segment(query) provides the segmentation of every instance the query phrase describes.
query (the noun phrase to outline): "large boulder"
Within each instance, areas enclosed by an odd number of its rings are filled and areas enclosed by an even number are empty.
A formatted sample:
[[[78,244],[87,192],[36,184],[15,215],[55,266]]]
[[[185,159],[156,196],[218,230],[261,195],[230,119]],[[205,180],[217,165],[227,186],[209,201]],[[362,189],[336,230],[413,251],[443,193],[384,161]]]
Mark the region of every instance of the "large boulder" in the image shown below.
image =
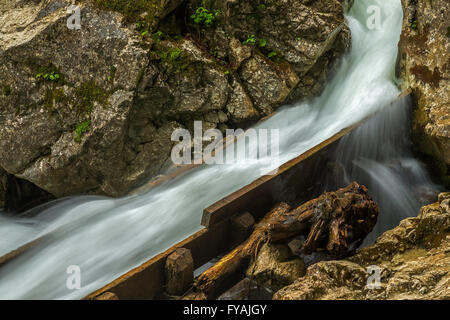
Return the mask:
[[[350,45],[350,35],[344,19],[342,4],[337,0],[328,0],[313,4],[308,1],[269,1],[263,6],[246,1],[219,1],[145,0],[135,1],[131,7],[128,0],[84,0],[79,2],[82,21],[80,30],[67,28],[69,0],[16,1],[0,1],[0,161],[0,178],[5,172],[27,181],[57,197],[79,194],[95,194],[122,196],[138,185],[171,167],[170,154],[173,144],[171,136],[176,128],[193,129],[193,120],[203,120],[203,129],[218,128],[222,130],[248,125],[273,111],[287,101],[319,93],[328,75]],[[217,14],[212,24],[196,23],[191,17],[200,5]],[[247,41],[253,34],[256,44]]]
[[[446,184],[450,186],[450,66],[450,32],[448,22],[450,14],[450,2],[445,0],[428,1],[422,0],[413,1],[402,0],[404,15],[402,34],[399,46],[399,57],[398,74],[401,78],[403,90],[411,90],[416,102],[413,120],[413,137],[419,150],[433,161],[434,167],[438,169],[441,177]]]
[[[450,299],[450,193],[444,193],[439,196],[439,202],[422,208],[418,217],[403,220],[398,227],[385,233],[371,246],[361,249],[353,256],[345,260],[320,262],[309,267],[304,277],[300,278],[291,285],[281,289],[274,295],[274,299],[359,299]],[[369,279],[376,267],[381,270],[379,288],[367,286],[376,284]]]

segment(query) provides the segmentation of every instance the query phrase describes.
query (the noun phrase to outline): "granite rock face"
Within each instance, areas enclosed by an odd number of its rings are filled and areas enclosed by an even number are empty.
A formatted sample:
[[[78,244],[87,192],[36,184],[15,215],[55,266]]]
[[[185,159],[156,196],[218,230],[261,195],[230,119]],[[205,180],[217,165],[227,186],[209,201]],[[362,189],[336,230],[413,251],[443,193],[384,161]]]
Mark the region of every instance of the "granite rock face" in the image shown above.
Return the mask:
[[[281,289],[274,295],[274,299],[323,299],[327,300],[340,299],[374,300],[389,299],[450,299],[450,193],[441,193],[439,197],[439,202],[423,207],[418,217],[403,220],[398,227],[388,231],[378,238],[375,244],[360,250],[353,256],[344,260],[328,261],[320,262],[309,267],[304,277],[300,278],[290,285]],[[379,287],[368,287],[368,283],[372,285],[377,284],[368,280],[373,271],[368,272],[368,268],[378,267],[380,271],[380,278]]]
[[[450,52],[450,31],[448,21],[450,14],[450,3],[444,0],[430,1],[420,0],[414,1],[402,0],[404,13],[403,29],[399,46],[399,57],[398,74],[402,80],[402,89],[412,91],[416,104],[413,121],[413,137],[418,149],[433,160],[434,164],[438,169],[444,183],[450,186]]]
[[[171,135],[176,128],[192,129],[194,120],[203,120],[203,129],[217,128],[222,129],[244,127],[271,113],[285,102],[318,94],[328,76],[350,45],[350,34],[345,22],[341,2],[334,0],[316,2],[304,1],[266,1],[267,5],[259,6],[247,1],[172,1],[138,0],[131,8],[126,1],[83,0],[78,3],[81,9],[81,30],[67,28],[69,0],[0,1],[0,178],[6,173],[28,181],[57,197],[81,194],[120,196],[171,167],[170,153],[173,145]],[[217,14],[213,24],[195,23],[190,17],[202,4]],[[0,186],[0,200],[5,193]]]

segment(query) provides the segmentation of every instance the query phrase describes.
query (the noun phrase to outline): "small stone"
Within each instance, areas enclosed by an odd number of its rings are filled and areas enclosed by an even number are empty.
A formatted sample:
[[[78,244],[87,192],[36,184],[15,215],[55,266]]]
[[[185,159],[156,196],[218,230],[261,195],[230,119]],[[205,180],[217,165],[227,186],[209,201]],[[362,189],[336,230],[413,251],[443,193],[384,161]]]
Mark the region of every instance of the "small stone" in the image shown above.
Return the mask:
[[[303,245],[304,240],[303,242],[302,240],[298,238],[295,238],[289,242],[288,245],[288,246],[291,250],[293,254],[300,254],[300,251]]]

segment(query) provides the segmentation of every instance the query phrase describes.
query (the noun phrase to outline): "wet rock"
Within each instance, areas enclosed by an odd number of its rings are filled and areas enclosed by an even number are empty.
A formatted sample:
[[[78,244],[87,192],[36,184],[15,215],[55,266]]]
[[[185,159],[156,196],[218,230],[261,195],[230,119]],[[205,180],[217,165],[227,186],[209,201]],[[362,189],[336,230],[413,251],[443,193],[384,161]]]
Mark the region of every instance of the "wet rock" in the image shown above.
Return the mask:
[[[127,133],[129,116],[133,101],[133,90],[140,71],[148,64],[146,52],[138,46],[138,39],[133,32],[125,27],[120,16],[116,13],[99,11],[87,4],[82,4],[83,23],[81,30],[71,30],[66,27],[67,18],[66,9],[71,1],[34,1],[20,5],[16,2],[13,9],[3,12],[0,17],[1,32],[0,41],[0,72],[3,76],[1,82],[10,88],[10,95],[0,97],[0,165],[18,178],[29,181],[57,197],[83,193],[107,194],[116,196],[125,193],[130,186],[123,183],[123,174],[126,164],[122,158]],[[57,80],[48,78],[49,75],[58,76]]]
[[[422,208],[418,217],[404,220],[395,229],[388,231],[378,238],[375,244],[360,250],[353,256],[345,260],[320,262],[309,267],[305,276],[297,280],[291,285],[281,289],[274,295],[274,299],[424,299],[450,299],[450,259],[449,255],[450,245],[450,211],[448,205],[450,197],[447,193],[439,196],[439,202]],[[370,273],[367,272],[368,268],[374,266],[380,269],[380,286],[372,288],[368,287]]]
[[[247,277],[254,280],[262,286],[269,288],[274,291],[278,290],[283,287],[290,284],[305,274],[305,265],[302,259],[294,256],[293,255],[288,246],[280,244],[272,244],[266,243],[261,248],[255,261],[251,264],[247,270]]]
[[[298,83],[299,79],[290,67],[287,72],[290,76],[286,77],[281,76],[279,70],[272,67],[271,63],[261,56],[257,55],[245,62],[241,67],[240,76],[247,91],[251,97],[257,109],[264,115],[268,115],[272,113],[276,107],[281,105],[287,98]]]
[[[252,56],[252,50],[250,46],[243,45],[238,39],[234,38],[233,37],[230,41],[230,61],[234,69],[238,69],[241,66],[242,62],[246,60]]]
[[[259,118],[260,116],[259,112],[255,108],[252,100],[245,90],[241,83],[237,79],[233,79],[230,84],[232,89],[231,88],[230,98],[227,104],[227,111],[230,115],[231,120],[235,123],[240,123],[255,120]]]
[[[195,0],[186,1],[186,8],[181,6],[182,0],[148,1],[150,7],[135,3],[135,10],[129,11],[119,5],[113,7],[107,2],[81,1],[82,29],[68,30],[66,9],[73,2],[68,0],[42,0],[23,2],[0,2],[0,72],[3,76],[0,80],[0,167],[14,176],[27,181],[57,197],[79,194],[94,194],[121,196],[171,167],[170,151],[174,144],[170,138],[174,129],[185,128],[192,130],[193,120],[204,120],[204,128],[218,128],[223,130],[249,124],[270,113],[287,101],[316,94],[351,42],[340,2],[333,0],[323,1],[319,4],[294,1],[277,2],[269,1],[265,7],[246,1],[208,1],[208,9],[221,11],[214,26],[193,27],[185,22],[201,3]],[[136,21],[144,21],[149,36],[142,35]],[[243,44],[252,34],[256,37],[258,44]]]
[[[401,38],[399,46],[399,55],[398,74],[402,80],[402,90],[411,90],[416,104],[413,120],[413,138],[418,149],[433,160],[433,166],[448,186],[450,182],[450,87],[450,40],[448,26],[448,18],[450,14],[450,2],[443,0],[439,0],[432,3],[424,0],[412,1],[402,0],[404,14],[404,18]]]

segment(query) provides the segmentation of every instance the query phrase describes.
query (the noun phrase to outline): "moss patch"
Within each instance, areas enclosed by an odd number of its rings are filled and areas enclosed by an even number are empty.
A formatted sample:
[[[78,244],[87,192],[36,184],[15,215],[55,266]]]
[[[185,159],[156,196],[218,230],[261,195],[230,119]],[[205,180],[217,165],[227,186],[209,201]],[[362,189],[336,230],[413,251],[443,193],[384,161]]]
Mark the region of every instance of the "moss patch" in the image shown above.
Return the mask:
[[[153,58],[159,59],[166,68],[169,73],[179,73],[187,69],[188,65],[187,64],[186,57],[184,52],[181,48],[175,47],[169,47],[161,45],[157,45],[155,50],[152,53]]]
[[[80,143],[82,138],[86,132],[87,133],[90,129],[91,121],[89,120],[83,122],[78,125],[77,126],[74,132],[74,141],[78,143]]]
[[[67,98],[62,88],[49,88],[44,91],[43,98],[43,103],[47,110],[50,112],[54,110],[55,103],[57,103],[64,102]]]
[[[92,112],[95,101],[96,102],[105,107],[107,106],[108,102],[108,93],[102,88],[97,85],[93,80],[89,82],[82,83],[79,87],[75,88],[75,92],[74,93],[76,101],[75,102],[75,107],[78,113],[81,114],[85,113],[89,114]]]

